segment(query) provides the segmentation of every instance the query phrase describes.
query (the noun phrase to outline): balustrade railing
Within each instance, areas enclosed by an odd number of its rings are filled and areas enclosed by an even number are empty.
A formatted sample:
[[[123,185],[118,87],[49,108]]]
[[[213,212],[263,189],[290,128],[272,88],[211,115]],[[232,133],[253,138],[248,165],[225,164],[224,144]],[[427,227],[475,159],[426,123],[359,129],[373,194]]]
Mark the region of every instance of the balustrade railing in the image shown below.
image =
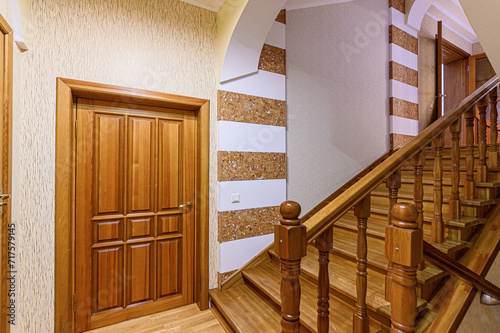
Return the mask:
[[[368,280],[367,275],[367,222],[370,216],[370,193],[385,179],[389,195],[388,225],[386,229],[386,257],[389,263],[386,287],[386,297],[391,303],[391,332],[413,332],[417,315],[416,276],[417,267],[423,268],[423,239],[424,205],[423,168],[425,164],[425,149],[431,142],[434,160],[433,171],[433,193],[434,209],[431,224],[431,242],[436,243],[445,242],[445,226],[443,220],[443,167],[444,131],[449,128],[452,136],[451,153],[451,195],[449,199],[449,219],[460,219],[462,215],[461,199],[470,200],[475,199],[475,183],[487,181],[488,173],[487,158],[491,167],[499,167],[499,159],[496,130],[498,77],[495,77],[465,99],[453,110],[436,121],[406,145],[398,150],[359,180],[341,193],[336,193],[334,198],[306,215],[302,222],[299,220],[300,206],[293,202],[284,202],[281,208],[282,218],[280,224],[275,227],[275,252],[280,257],[282,277],[281,294],[282,332],[300,332],[300,284],[299,279],[301,258],[306,255],[307,244],[314,242],[319,254],[318,295],[318,311],[317,326],[318,332],[329,332],[329,279],[328,268],[334,223],[353,207],[357,221],[358,236],[357,241],[356,303],[353,315],[353,331],[357,333],[369,332],[369,320],[366,302]],[[398,202],[398,190],[401,186],[401,166],[408,161],[414,167],[414,178],[413,204]],[[466,170],[463,193],[461,195],[460,146],[463,117],[465,122]],[[477,105],[479,112],[479,163],[475,170],[474,155],[474,109]],[[490,151],[487,155],[486,134],[486,110],[489,104],[492,108],[490,113],[492,123]]]

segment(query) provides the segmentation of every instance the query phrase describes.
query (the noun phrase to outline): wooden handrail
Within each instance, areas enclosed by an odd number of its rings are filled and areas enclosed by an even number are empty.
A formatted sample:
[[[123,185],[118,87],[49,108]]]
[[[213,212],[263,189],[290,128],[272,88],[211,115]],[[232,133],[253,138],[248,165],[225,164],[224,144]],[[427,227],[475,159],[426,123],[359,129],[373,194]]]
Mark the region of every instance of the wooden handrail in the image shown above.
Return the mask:
[[[457,120],[467,111],[499,84],[499,78],[495,76],[473,93],[462,101],[453,111],[446,114],[440,118],[424,130],[417,136],[348,189],[308,219],[304,224],[307,228],[307,241],[310,243],[329,228],[349,210],[369,193],[373,190],[389,175],[394,172],[400,167],[411,157],[425,147],[436,137]]]
[[[443,253],[430,244],[424,241],[423,249],[424,253],[424,258],[436,266],[468,283],[472,284],[477,289],[497,299],[500,299],[500,288],[491,283],[479,275],[469,269],[456,260]]]

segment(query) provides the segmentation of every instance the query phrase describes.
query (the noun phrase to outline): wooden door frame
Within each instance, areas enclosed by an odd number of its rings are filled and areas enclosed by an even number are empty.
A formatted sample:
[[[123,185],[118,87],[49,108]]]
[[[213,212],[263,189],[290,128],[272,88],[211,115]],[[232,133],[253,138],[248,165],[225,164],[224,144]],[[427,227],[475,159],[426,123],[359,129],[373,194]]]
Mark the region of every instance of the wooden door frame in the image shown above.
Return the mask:
[[[5,35],[4,46],[4,65],[2,68],[4,81],[3,84],[3,91],[0,91],[0,103],[3,120],[8,122],[8,135],[6,139],[3,143],[7,150],[8,169],[9,171],[7,175],[3,174],[3,191],[7,194],[11,194],[12,186],[12,180],[10,176],[12,167],[12,108],[13,104],[12,100],[13,84],[13,30],[1,14],[0,16],[0,32]],[[8,224],[11,218],[11,206],[10,204],[4,208],[0,224],[0,283],[0,317],[0,332],[10,332],[10,325],[7,324],[6,311],[7,304],[11,302],[8,294],[7,271],[9,271],[7,257],[6,253],[7,249],[7,234]]]
[[[126,103],[179,109],[193,111],[197,117],[196,150],[195,164],[196,172],[195,189],[196,193],[195,224],[194,293],[196,302],[201,310],[208,309],[209,265],[209,144],[209,112],[210,100],[200,99],[168,94],[61,78],[57,78],[56,133],[56,140],[55,247],[55,332],[74,332],[73,298],[75,291],[75,184],[76,150],[75,127],[76,112],[74,102],[77,97],[121,102]]]

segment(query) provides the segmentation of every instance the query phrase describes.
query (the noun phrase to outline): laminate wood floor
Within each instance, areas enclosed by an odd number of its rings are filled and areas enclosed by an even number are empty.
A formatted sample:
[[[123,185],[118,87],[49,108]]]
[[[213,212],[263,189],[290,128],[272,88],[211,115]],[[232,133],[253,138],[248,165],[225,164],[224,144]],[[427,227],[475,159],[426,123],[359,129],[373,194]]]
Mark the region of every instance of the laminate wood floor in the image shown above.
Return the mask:
[[[168,332],[177,332],[194,333],[198,332],[209,333],[224,333],[224,330],[214,315],[210,310],[200,311],[195,303],[186,306],[146,316],[130,320],[120,323],[93,330],[86,332],[99,333],[111,333],[122,332],[145,333]]]

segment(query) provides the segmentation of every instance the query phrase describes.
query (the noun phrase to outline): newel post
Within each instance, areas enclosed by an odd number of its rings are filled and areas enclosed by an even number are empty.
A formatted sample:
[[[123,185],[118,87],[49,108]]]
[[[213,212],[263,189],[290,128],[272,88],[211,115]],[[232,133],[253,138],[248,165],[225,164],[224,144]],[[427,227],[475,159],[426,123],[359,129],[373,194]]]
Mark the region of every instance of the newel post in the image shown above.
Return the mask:
[[[282,318],[281,322],[282,332],[287,333],[298,333],[300,330],[300,299],[301,295],[299,278],[300,272],[300,259],[306,255],[307,240],[306,227],[301,224],[299,217],[301,211],[301,207],[298,203],[291,201],[284,201],[280,207],[280,212],[282,216],[280,220],[280,224],[275,225],[275,252],[280,259],[280,264],[282,277],[281,288],[281,310]]]
[[[386,227],[386,257],[392,265],[391,304],[391,333],[407,333],[414,332],[417,315],[416,275],[417,267],[423,260],[423,232],[418,226],[417,220],[418,212],[414,205],[407,203],[397,203],[392,208],[393,221],[391,226]]]

